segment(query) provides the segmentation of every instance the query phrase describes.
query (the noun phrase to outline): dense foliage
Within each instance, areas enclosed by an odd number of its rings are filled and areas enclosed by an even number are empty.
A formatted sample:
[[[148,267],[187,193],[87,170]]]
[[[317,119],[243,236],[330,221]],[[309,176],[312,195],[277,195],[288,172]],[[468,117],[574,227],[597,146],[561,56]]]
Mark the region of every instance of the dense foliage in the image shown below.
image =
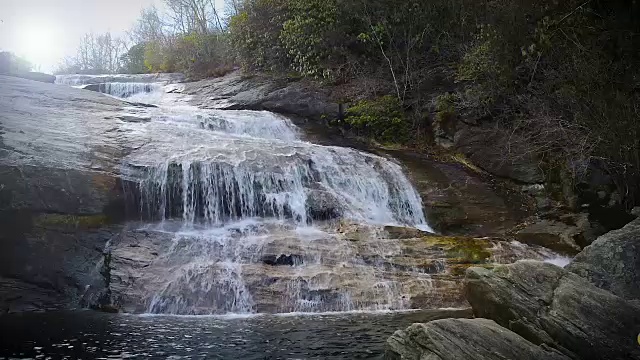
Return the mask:
[[[238,65],[253,71],[293,74],[318,80],[329,86],[351,88],[337,100],[351,104],[346,118],[338,123],[351,131],[381,141],[423,146],[425,139],[455,131],[457,120],[478,124],[488,124],[498,150],[509,161],[524,156],[539,159],[542,169],[575,173],[593,158],[600,159],[619,182],[621,192],[633,199],[633,189],[625,179],[637,178],[640,165],[640,51],[640,4],[630,0],[338,0],[236,0],[228,2],[228,18],[222,19],[210,0],[165,0],[169,12],[163,15],[153,8],[144,11],[133,33],[134,46],[120,56],[118,69],[129,72],[182,71],[193,77],[218,76]]]
[[[564,171],[575,172],[590,159],[599,158],[620,181],[623,194],[628,195],[635,190],[623,181],[636,176],[640,164],[640,51],[640,6],[636,1],[616,0],[538,0],[534,1],[418,0],[397,1],[385,0],[247,0],[238,15],[231,19],[230,33],[240,63],[253,70],[293,72],[337,85],[363,78],[373,79],[379,90],[361,89],[346,99],[355,104],[343,125],[361,134],[384,140],[416,144],[436,122],[449,122],[456,117],[475,123],[490,123],[505,157],[535,156],[546,169],[557,165]],[[406,116],[389,116],[385,109],[390,103],[386,97],[359,102],[364,93],[392,94]],[[398,128],[412,129],[406,137]]]

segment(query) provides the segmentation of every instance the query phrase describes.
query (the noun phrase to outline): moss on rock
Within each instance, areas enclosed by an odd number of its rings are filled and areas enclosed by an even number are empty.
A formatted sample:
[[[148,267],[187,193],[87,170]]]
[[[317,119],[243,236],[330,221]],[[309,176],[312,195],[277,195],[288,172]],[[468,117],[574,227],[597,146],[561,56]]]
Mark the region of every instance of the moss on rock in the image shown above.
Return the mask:
[[[490,251],[492,244],[488,239],[484,239],[463,237],[431,236],[426,236],[421,238],[431,246],[436,246],[442,248],[446,252],[448,264],[482,264],[487,263],[492,255]]]
[[[93,229],[102,227],[111,223],[109,219],[105,214],[85,215],[55,214],[39,214],[33,217],[33,224],[35,227],[46,228],[80,229]]]

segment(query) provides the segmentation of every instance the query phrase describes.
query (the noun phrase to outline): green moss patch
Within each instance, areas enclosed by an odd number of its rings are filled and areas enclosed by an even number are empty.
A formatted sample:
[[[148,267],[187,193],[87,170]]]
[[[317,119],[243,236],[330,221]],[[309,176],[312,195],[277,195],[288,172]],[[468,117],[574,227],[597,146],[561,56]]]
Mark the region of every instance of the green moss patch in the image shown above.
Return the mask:
[[[109,224],[110,222],[107,216],[103,214],[91,215],[79,215],[57,214],[39,214],[33,218],[33,224],[35,227],[50,228],[77,229],[93,229],[102,227]]]
[[[448,264],[483,264],[488,262],[492,254],[489,249],[490,249],[492,245],[490,241],[486,239],[469,238],[461,237],[431,236],[421,238],[431,246],[436,246],[442,248],[446,253]]]

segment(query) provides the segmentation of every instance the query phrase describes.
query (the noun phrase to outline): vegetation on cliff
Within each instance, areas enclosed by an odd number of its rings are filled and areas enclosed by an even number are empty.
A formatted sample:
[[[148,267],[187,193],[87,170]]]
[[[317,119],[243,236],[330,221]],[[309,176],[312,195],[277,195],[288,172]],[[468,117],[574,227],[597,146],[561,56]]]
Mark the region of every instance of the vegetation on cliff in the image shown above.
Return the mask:
[[[607,169],[629,209],[638,201],[640,160],[639,57],[640,6],[632,0],[506,1],[438,0],[427,1],[353,0],[259,0],[227,1],[225,16],[210,0],[165,0],[166,14],[154,8],[145,10],[131,33],[133,46],[117,55],[117,64],[100,70],[134,72],[181,71],[194,78],[222,75],[237,66],[253,71],[310,78],[334,89],[337,102],[350,104],[345,118],[334,123],[359,136],[369,137],[380,142],[422,147],[441,137],[453,140],[462,124],[481,125],[504,162],[516,162],[524,158],[537,160],[548,178],[579,174],[594,158]]]
[[[247,68],[259,71],[293,72],[337,86],[352,82],[367,83],[340,100],[354,104],[341,124],[358,134],[372,137],[380,141],[419,145],[438,131],[454,136],[457,122],[491,124],[488,133],[507,162],[526,157],[536,158],[547,172],[579,173],[594,157],[603,162],[631,208],[638,195],[637,181],[640,164],[640,110],[638,106],[638,38],[640,7],[631,1],[477,1],[463,0],[443,1],[334,0],[324,1],[246,0],[239,14],[232,18],[229,29],[237,61]],[[395,98],[404,116],[389,116],[390,96]]]

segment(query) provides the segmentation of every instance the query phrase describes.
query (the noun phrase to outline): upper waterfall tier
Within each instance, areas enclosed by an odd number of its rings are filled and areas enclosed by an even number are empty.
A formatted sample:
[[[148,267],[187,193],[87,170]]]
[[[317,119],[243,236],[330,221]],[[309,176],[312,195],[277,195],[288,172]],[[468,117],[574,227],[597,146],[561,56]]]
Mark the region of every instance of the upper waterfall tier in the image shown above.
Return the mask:
[[[397,163],[389,159],[348,148],[323,146],[304,141],[299,130],[288,118],[265,111],[227,111],[200,109],[189,105],[175,85],[135,83],[100,83],[100,91],[121,97],[132,96],[136,101],[158,105],[153,107],[128,107],[119,118],[124,121],[123,128],[144,145],[135,148],[124,160],[121,172],[124,177],[139,185],[133,190],[136,205],[145,219],[181,218],[186,226],[202,225],[219,226],[231,221],[257,217],[291,221],[306,225],[316,220],[343,218],[371,223],[409,225],[428,229],[420,197]]]
[[[177,106],[170,109],[164,108],[146,109],[133,115],[150,120],[144,123],[131,123],[131,127],[146,139],[146,144],[127,157],[123,173],[129,178],[139,183],[139,205],[143,214],[152,219],[181,218],[188,224],[220,225],[229,221],[255,217],[287,219],[306,224],[315,219],[343,217],[364,222],[426,226],[421,200],[399,165],[389,159],[348,148],[321,146],[302,141],[297,128],[287,118],[267,112],[243,111],[216,111]]]
[[[56,84],[69,85],[75,86],[91,84],[98,84],[112,82],[129,82],[148,83],[167,84],[185,81],[184,75],[179,73],[159,73],[157,74],[117,74],[95,75],[84,75],[80,74],[60,75],[56,75]]]

